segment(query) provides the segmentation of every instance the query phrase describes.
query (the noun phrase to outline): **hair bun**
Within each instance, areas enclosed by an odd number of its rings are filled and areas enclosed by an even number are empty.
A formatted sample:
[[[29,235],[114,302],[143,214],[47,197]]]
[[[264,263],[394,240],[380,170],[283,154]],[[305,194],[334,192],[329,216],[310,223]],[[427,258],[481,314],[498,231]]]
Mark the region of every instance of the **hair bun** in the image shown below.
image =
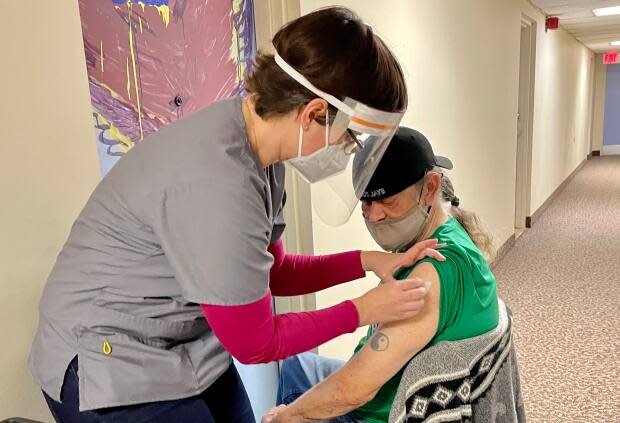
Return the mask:
[[[459,207],[460,203],[460,199],[456,196],[454,196],[451,200],[450,202],[453,207]]]

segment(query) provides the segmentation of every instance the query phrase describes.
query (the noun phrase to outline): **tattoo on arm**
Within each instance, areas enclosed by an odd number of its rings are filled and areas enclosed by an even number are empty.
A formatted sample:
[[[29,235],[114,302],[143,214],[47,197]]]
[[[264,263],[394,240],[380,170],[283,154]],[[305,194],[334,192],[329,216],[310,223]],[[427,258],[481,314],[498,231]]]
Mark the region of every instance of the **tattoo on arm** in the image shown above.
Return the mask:
[[[389,340],[388,336],[381,332],[376,332],[373,336],[371,340],[371,346],[373,350],[378,351],[384,351],[388,349],[389,345]]]

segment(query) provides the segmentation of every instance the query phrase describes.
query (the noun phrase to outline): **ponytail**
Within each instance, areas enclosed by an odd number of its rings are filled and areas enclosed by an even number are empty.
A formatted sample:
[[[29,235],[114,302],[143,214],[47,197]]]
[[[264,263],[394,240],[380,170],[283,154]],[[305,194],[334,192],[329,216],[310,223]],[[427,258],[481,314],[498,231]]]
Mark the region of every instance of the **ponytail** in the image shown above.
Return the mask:
[[[442,178],[441,195],[443,201],[449,203],[449,214],[455,218],[460,223],[476,246],[484,255],[488,261],[492,260],[495,253],[494,251],[492,237],[483,227],[478,216],[474,213],[460,208],[460,199],[455,195],[453,185],[450,179],[445,174]]]

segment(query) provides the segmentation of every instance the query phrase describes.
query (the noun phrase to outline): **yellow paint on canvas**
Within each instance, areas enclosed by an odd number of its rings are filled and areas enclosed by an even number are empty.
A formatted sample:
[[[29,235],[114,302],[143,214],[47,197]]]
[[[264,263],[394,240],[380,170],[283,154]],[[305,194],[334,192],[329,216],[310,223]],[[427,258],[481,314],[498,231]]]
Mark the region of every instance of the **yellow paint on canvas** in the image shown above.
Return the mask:
[[[126,70],[127,86],[127,90],[128,100],[131,100],[131,82],[129,68],[129,57],[127,57],[126,60]]]
[[[100,48],[100,61],[101,71],[103,74],[104,70],[104,59],[103,46],[103,42],[101,39]]]
[[[245,39],[238,34],[237,27],[233,25],[232,30],[232,37],[230,51],[230,57],[232,61],[236,66],[237,73],[236,76],[236,83],[240,83],[243,79],[245,71],[246,64],[240,61],[240,57],[241,53],[245,48]],[[237,14],[241,12],[242,0],[232,0],[232,13]]]
[[[239,59],[238,38],[238,33],[235,27],[233,25],[232,32],[232,37],[230,51],[230,56],[231,60],[235,63],[238,63]]]
[[[141,102],[137,74],[137,69],[135,53],[135,48],[133,39],[132,20],[132,7],[130,2],[128,0],[129,17],[129,44],[131,55],[132,63],[133,79],[137,105],[138,119],[140,130],[140,138],[142,141],[143,137],[142,115],[141,108]]]
[[[168,6],[166,5],[163,5],[159,6],[154,6],[157,10],[160,16],[161,16],[166,27],[168,27],[168,26],[170,19],[170,10]]]
[[[239,40],[237,29],[233,25],[232,30],[232,37],[230,51],[230,57],[233,62],[237,67],[236,82],[238,83],[243,79],[243,74],[240,69],[241,67],[239,61],[240,57]]]
[[[113,139],[121,143],[117,145],[121,151],[125,153],[131,149],[135,144],[132,140],[121,132],[112,122],[108,120],[99,113],[96,113],[98,121],[103,123],[109,126],[108,133],[107,135]]]
[[[241,1],[243,0],[233,0],[232,3],[232,13],[235,14],[239,13],[241,9]]]
[[[143,27],[141,17],[139,17],[139,23],[140,33],[143,33]]]

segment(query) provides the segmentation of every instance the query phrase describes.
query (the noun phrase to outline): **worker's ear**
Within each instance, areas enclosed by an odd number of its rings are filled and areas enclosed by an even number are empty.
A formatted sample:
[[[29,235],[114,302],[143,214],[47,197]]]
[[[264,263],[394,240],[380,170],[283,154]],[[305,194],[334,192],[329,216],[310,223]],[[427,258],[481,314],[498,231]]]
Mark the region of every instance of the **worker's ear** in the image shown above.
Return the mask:
[[[328,103],[324,99],[320,98],[315,98],[300,108],[298,116],[299,123],[303,129],[308,130],[309,126],[319,117],[324,117],[326,113],[328,107]]]

